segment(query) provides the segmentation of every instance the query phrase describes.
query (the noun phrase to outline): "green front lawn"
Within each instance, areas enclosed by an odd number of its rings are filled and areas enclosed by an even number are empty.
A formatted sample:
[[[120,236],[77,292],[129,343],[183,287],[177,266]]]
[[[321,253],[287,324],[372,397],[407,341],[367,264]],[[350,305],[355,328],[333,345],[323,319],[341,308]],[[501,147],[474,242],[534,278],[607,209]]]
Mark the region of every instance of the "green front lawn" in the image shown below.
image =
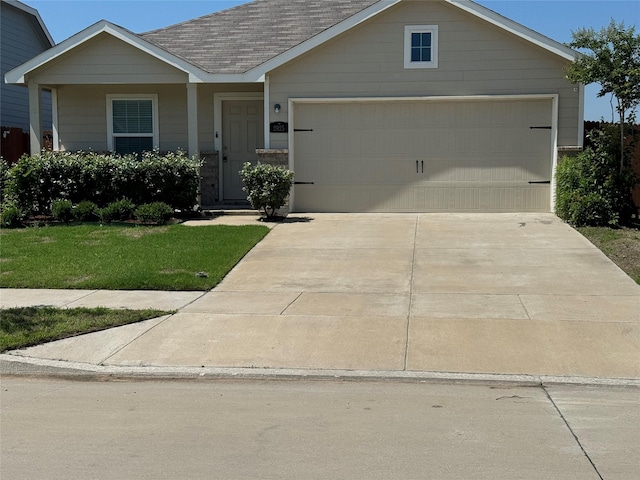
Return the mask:
[[[640,224],[632,228],[626,227],[624,228],[614,229],[603,227],[584,227],[578,228],[578,231],[588,239],[633,279],[640,285]]]
[[[55,226],[14,230],[0,230],[0,288],[51,288],[74,289],[144,290],[209,290],[219,283],[230,270],[268,233],[269,229],[263,226],[210,226],[192,227],[177,225],[160,227],[79,225],[81,226]]]
[[[66,309],[27,307],[0,310],[0,352],[21,348],[61,339],[80,334],[88,333],[159,317],[171,313],[157,310],[144,310],[140,311],[124,310],[109,310],[104,308],[92,309],[81,308],[77,309]]]

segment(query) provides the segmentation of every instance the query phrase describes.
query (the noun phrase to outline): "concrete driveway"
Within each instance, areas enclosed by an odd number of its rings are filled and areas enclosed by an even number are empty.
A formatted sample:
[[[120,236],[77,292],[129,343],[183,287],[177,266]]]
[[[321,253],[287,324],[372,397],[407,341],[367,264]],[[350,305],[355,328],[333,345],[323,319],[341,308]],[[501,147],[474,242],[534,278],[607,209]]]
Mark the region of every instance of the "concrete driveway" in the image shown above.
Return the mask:
[[[312,214],[307,217],[294,215],[278,226],[214,289],[169,318],[151,322],[101,359],[66,358],[118,366],[191,366],[487,373],[624,378],[640,378],[640,287],[577,232],[550,214],[341,214]],[[60,353],[47,355],[43,345],[38,354],[53,358]]]

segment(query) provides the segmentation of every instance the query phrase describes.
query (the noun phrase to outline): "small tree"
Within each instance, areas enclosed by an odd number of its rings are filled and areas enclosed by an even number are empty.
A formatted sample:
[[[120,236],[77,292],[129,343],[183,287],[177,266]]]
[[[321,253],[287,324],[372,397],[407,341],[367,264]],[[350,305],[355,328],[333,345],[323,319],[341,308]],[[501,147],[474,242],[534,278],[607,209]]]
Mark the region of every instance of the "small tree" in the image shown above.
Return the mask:
[[[633,109],[640,104],[640,35],[636,35],[634,26],[626,29],[623,22],[619,24],[612,20],[608,26],[596,32],[593,28],[585,28],[572,32],[572,41],[569,46],[582,52],[579,58],[566,69],[567,77],[571,82],[589,84],[598,82],[601,86],[598,97],[610,94],[617,100],[617,110],[620,120],[620,174],[624,171],[625,126],[626,112]]]
[[[263,210],[267,217],[272,218],[278,209],[285,204],[291,188],[293,184],[294,174],[293,172],[282,167],[273,166],[268,164],[260,164],[253,166],[249,163],[245,163],[240,173],[244,185],[243,190],[249,195],[247,197],[253,208],[259,210]]]

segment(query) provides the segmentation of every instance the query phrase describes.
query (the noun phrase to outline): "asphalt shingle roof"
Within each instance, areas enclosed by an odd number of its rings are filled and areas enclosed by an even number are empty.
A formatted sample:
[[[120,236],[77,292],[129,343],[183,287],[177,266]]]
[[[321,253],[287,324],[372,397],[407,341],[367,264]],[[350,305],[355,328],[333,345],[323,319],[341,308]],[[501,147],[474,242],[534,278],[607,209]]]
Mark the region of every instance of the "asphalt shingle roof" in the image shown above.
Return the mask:
[[[256,0],[249,3],[161,29],[139,34],[141,38],[154,44],[212,74],[233,74],[244,73],[280,54],[317,35],[376,3],[379,0]]]

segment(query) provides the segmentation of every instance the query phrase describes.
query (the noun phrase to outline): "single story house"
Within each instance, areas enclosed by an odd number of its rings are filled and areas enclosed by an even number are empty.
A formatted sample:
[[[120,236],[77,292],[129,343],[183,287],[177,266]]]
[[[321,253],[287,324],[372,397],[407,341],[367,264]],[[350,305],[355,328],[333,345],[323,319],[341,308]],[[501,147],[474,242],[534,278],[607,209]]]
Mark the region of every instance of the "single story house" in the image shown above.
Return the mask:
[[[583,136],[583,85],[568,83],[563,69],[576,58],[577,52],[469,0],[256,0],[237,7],[140,35],[106,21],[97,23],[6,74],[8,83],[27,84],[31,93],[31,129],[37,132],[42,112],[38,102],[41,88],[52,89],[54,101],[54,143],[56,149],[131,152],[147,149],[174,150],[180,148],[206,159],[202,196],[202,205],[245,198],[238,172],[244,162],[261,160],[286,165],[297,173],[290,201],[292,212],[547,212],[553,210],[553,179],[559,151],[580,149]],[[33,149],[38,151],[40,134],[32,135]]]

